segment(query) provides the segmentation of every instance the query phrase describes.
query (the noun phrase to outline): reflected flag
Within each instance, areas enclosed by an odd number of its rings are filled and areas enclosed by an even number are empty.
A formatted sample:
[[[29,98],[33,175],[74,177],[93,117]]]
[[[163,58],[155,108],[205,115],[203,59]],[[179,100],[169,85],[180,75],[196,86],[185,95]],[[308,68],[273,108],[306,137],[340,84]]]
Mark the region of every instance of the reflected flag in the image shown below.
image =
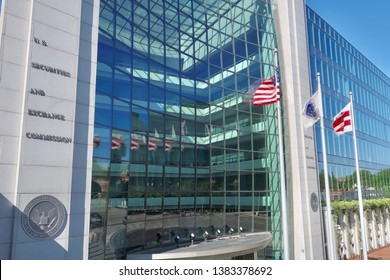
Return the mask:
[[[98,135],[94,135],[93,142],[93,147],[96,148],[100,145],[100,136]]]
[[[172,149],[172,141],[168,140],[165,140],[165,151],[171,151]]]
[[[171,132],[172,130],[171,135],[172,139],[175,140],[176,138],[176,133],[173,125],[172,124],[172,128]]]
[[[181,135],[186,135],[186,120],[183,120],[181,123]]]
[[[208,136],[212,135],[211,134],[211,132],[208,124],[205,124],[205,134]]]
[[[205,133],[207,136],[211,136],[213,132],[213,125],[209,124],[205,124]]]
[[[180,143],[180,150],[183,151],[185,147],[184,142],[183,140],[186,134],[186,120],[183,120],[181,123],[181,129],[182,141]]]
[[[119,136],[114,136],[113,134],[111,144],[111,149],[118,150],[116,149],[120,149],[123,143],[123,141],[121,137]]]
[[[131,150],[135,150],[139,149],[140,145],[140,140],[135,138],[132,138],[131,141]]]
[[[154,139],[153,137],[149,137],[148,146],[148,150],[152,151],[157,149],[157,143],[159,136],[158,131],[157,133],[157,129],[155,129]]]
[[[153,151],[157,149],[157,140],[155,139],[149,139],[148,144],[148,149],[149,151]]]
[[[344,134],[344,133],[352,131],[351,111],[351,102],[350,102],[334,117],[332,125],[335,133],[339,135],[340,134]]]
[[[167,139],[165,141],[165,151],[171,151],[172,149],[172,141]],[[176,138],[176,133],[173,125],[172,123],[171,134],[171,139],[175,140]]]

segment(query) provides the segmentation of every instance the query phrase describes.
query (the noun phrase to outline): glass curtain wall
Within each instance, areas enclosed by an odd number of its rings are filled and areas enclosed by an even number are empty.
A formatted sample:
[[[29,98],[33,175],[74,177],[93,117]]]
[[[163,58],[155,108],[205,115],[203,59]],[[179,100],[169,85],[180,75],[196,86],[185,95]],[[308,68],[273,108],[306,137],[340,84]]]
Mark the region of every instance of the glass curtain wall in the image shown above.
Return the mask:
[[[273,75],[273,50],[276,46],[270,1],[170,0],[100,0],[100,11],[94,141],[89,259],[111,259],[126,258],[127,254],[143,252],[162,246],[167,248],[173,244],[176,234],[181,237],[180,242],[188,242],[191,232],[200,240],[206,230],[213,239],[219,230],[226,235],[231,227],[237,232],[240,226],[246,233],[272,230],[275,239],[263,258],[280,258],[279,186],[276,107],[253,107],[246,90],[257,80]]]
[[[323,97],[323,105],[326,130],[325,135],[328,158],[329,181],[333,199],[357,199],[356,184],[356,173],[352,133],[347,133],[341,136],[337,136],[333,133],[332,124],[333,117],[349,102],[349,93],[352,92],[353,96],[360,172],[364,198],[372,198],[384,196],[390,197],[390,110],[390,79],[331,27],[318,15],[307,6],[307,18],[308,38],[310,50],[310,63],[313,92],[317,90],[316,73],[321,73],[321,77]],[[321,139],[317,136],[317,147],[319,159],[321,189],[324,190],[322,150]],[[320,129],[317,124],[316,134],[320,136]]]

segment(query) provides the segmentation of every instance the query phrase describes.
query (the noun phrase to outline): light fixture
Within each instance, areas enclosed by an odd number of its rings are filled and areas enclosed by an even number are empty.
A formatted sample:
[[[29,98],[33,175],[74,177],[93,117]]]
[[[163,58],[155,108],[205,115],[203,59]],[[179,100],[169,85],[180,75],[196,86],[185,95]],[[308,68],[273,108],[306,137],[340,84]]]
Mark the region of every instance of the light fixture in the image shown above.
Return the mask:
[[[192,245],[193,245],[195,236],[194,232],[193,234],[192,232],[190,236],[191,244]]]
[[[217,233],[217,238],[220,239],[220,236],[221,232],[218,228]]]
[[[179,243],[180,237],[178,234],[174,239],[176,243],[176,247],[179,247]]]
[[[239,229],[239,233],[241,237],[243,230],[243,229],[241,226]]]
[[[234,229],[232,228],[230,228],[229,232],[229,236],[231,239],[231,236],[234,231]]]
[[[209,235],[207,231],[205,231],[203,235],[203,236],[205,240],[206,241],[207,241],[208,235]]]

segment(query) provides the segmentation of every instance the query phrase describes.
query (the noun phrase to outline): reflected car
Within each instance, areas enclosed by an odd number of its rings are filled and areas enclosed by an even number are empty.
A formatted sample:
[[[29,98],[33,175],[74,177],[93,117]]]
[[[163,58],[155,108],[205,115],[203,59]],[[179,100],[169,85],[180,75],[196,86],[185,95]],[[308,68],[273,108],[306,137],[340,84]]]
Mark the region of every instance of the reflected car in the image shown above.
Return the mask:
[[[103,224],[103,220],[102,216],[98,213],[94,212],[95,213],[91,213],[90,218],[90,222],[91,226],[96,227],[102,226]]]

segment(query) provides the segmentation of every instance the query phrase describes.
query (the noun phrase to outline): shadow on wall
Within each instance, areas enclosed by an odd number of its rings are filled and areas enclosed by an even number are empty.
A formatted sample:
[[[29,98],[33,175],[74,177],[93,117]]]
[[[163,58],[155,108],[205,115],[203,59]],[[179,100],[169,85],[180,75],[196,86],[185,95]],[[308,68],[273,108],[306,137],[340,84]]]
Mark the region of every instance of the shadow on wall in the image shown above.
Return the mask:
[[[32,208],[28,216],[13,205],[4,195],[0,194],[0,211],[2,211],[2,219],[1,236],[0,259],[5,260],[9,259],[20,260],[57,260],[66,259],[68,252],[54,240],[62,233],[66,223],[66,213],[64,223],[58,224],[59,228],[56,229],[56,233],[51,236],[48,235],[48,229],[54,223],[50,224],[54,219],[42,214],[38,209]],[[40,208],[45,206],[38,203]],[[4,213],[7,213],[7,218],[4,217]],[[37,214],[34,216],[34,211]]]
[[[96,104],[90,102],[95,99],[90,96],[95,94],[95,84],[91,83],[97,75],[93,71],[93,62],[96,62],[97,57],[93,57],[97,52],[92,49],[97,47],[96,43],[92,40],[97,37],[97,28],[93,26],[94,22],[94,18],[99,16],[94,10],[93,5],[87,1],[82,1],[81,8],[79,54],[77,76],[78,84],[76,97],[75,110],[74,137],[75,140],[73,153],[72,174],[71,201],[69,210],[73,217],[69,222],[69,235],[74,238],[69,238],[68,250],[73,252],[72,259],[88,259],[88,238],[85,238],[85,228],[89,223],[88,216],[90,205],[90,195],[86,195],[86,193],[90,194],[92,173],[88,164],[92,162],[92,153],[88,147],[88,143],[92,143],[92,138],[90,141],[88,136],[93,135],[93,127],[89,124],[94,124],[93,114],[90,113],[91,108]]]

